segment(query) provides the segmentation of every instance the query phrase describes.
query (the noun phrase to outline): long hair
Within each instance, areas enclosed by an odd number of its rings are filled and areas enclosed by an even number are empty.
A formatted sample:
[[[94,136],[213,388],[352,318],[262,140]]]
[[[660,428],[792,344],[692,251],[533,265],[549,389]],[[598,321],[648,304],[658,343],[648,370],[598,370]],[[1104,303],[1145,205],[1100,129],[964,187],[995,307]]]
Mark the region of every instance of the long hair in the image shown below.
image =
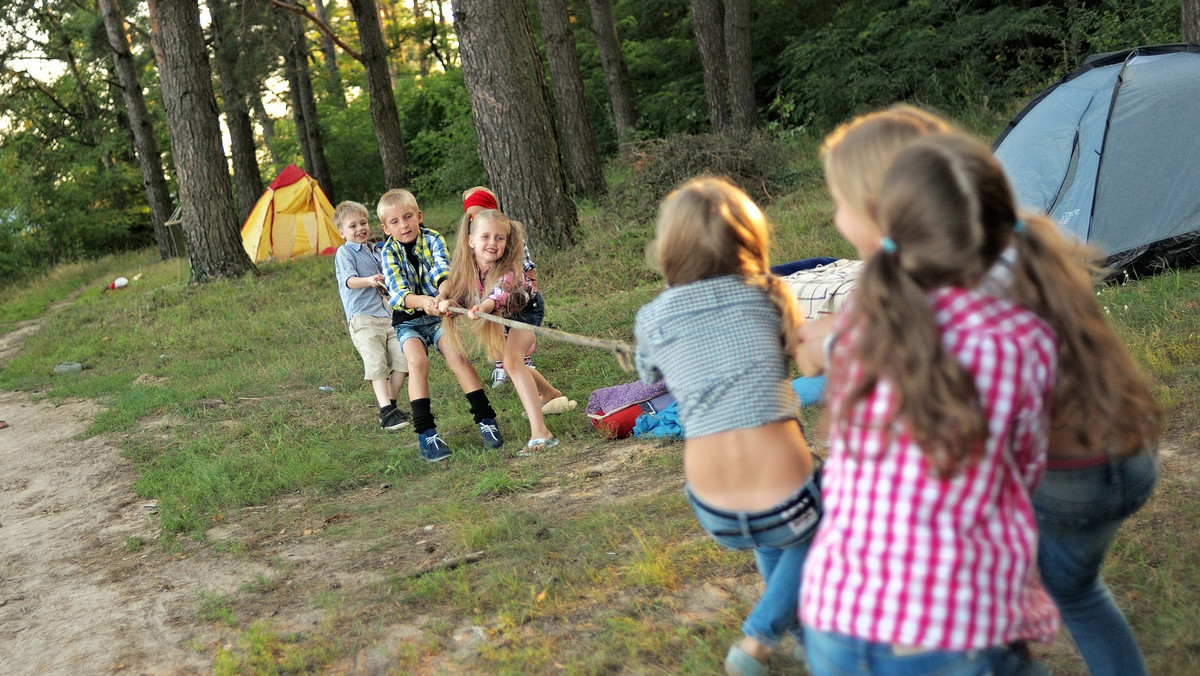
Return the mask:
[[[795,296],[787,285],[769,272],[770,225],[761,211],[745,193],[725,180],[717,178],[698,178],[687,182],[668,195],[660,206],[655,238],[647,252],[651,266],[659,270],[669,285],[678,285],[723,275],[737,275],[766,292],[781,315],[781,342],[790,356],[797,329],[802,319]]]
[[[525,290],[523,261],[524,235],[521,223],[509,220],[500,210],[489,209],[476,213],[471,219],[465,214],[458,234],[445,289],[447,297],[468,308],[481,302],[507,273],[512,281],[507,286],[509,301],[506,306],[496,308],[494,314],[503,316],[517,313],[528,303],[529,297]],[[485,221],[501,224],[506,230],[505,252],[489,268],[483,276],[481,292],[480,281],[481,272],[469,239]],[[481,321],[476,328],[490,357],[497,360],[503,353],[505,338],[503,328],[495,322]],[[443,319],[444,333],[453,346],[462,347],[458,316],[453,314]]]
[[[1052,220],[1043,215],[1025,214],[1023,228],[1012,236],[1017,255],[1013,270],[1012,300],[1037,314],[1055,330],[1059,346],[1059,367],[1055,390],[1051,454],[1067,449],[1105,450],[1123,456],[1155,451],[1161,433],[1162,412],[1146,379],[1107,320],[1095,296],[1094,281],[1101,276],[1100,252],[1075,240],[1066,238]]]
[[[1005,174],[986,146],[964,135],[933,134],[913,141],[897,155],[881,182],[877,206],[878,225],[895,246],[883,248],[867,261],[858,280],[849,325],[856,339],[843,347],[861,371],[833,416],[844,417],[875,388],[881,378],[887,378],[898,394],[896,416],[905,419],[916,442],[939,477],[951,476],[982,453],[987,425],[972,376],[941,344],[940,334],[926,293],[938,287],[975,287],[998,257],[1017,219],[1014,204]]]
[[[898,104],[885,109],[861,115],[839,126],[824,139],[821,151],[827,182],[832,191],[837,193],[858,213],[874,220],[876,201],[884,174],[897,154],[912,141],[927,134],[952,132],[955,128],[949,122],[931,113],[909,105]]]

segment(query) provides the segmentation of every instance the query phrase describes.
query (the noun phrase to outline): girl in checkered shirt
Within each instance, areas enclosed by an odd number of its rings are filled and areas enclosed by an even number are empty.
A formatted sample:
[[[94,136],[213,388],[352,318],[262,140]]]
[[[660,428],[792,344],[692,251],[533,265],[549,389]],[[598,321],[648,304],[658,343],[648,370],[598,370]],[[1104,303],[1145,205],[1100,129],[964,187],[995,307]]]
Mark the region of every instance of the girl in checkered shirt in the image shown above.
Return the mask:
[[[1054,392],[1047,469],[1032,498],[1039,531],[1037,555],[1042,581],[1059,609],[1092,676],[1143,675],[1147,672],[1133,632],[1100,575],[1103,560],[1122,522],[1147,503],[1158,479],[1157,447],[1163,417],[1147,381],[1104,316],[1092,289],[1100,253],[1063,236],[1053,221],[1043,215],[1024,214],[1022,230],[1012,236],[977,288],[988,294],[1012,300],[1035,313],[1050,325],[1059,341],[1059,368]],[[827,137],[823,149],[830,184],[841,186],[845,211],[871,221],[885,170],[904,147],[923,135],[952,129],[947,121],[911,106],[901,105],[859,116]],[[824,366],[821,345],[828,331],[815,320],[801,327],[806,363]],[[877,251],[882,234],[876,225],[861,242],[869,252]]]
[[[1044,468],[1058,350],[1053,330],[1032,312],[975,289],[1004,248],[1019,220],[1004,172],[984,145],[961,135],[933,134],[911,143],[893,162],[878,193],[873,223],[848,207],[835,170],[827,172],[836,208],[835,225],[867,262],[847,311],[840,317],[830,345],[830,448],[821,486],[826,509],[804,568],[800,611],[812,674],[999,674],[1020,658],[1007,646],[1030,640],[1050,642],[1058,626],[1058,612],[1039,583],[1036,566],[1037,531],[1030,494]]]

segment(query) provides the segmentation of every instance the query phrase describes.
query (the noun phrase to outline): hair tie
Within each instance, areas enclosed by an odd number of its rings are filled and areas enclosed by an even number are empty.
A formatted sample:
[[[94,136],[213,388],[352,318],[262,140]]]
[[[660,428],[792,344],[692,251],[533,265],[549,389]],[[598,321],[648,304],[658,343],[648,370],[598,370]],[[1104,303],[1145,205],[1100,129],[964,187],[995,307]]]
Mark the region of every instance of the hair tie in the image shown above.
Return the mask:
[[[482,190],[477,190],[466,197],[463,202],[464,211],[473,206],[479,206],[488,209],[498,209],[498,205],[495,199],[489,194]]]
[[[1024,231],[1026,227],[1026,222],[1022,219],[1018,219],[1013,227],[1013,233],[1020,233]]]
[[[892,238],[884,236],[879,243],[883,251],[890,255],[894,255],[897,250],[897,244]]]

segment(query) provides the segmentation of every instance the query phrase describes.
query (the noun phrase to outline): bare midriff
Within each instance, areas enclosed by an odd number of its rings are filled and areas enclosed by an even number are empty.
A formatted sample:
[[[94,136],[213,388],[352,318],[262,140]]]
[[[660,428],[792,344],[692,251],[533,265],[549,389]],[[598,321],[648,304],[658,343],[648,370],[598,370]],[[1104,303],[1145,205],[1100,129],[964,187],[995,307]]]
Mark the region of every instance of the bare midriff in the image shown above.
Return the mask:
[[[740,429],[687,439],[684,445],[684,466],[685,476],[691,490],[699,499],[713,507],[733,511],[758,511],[773,507],[796,492],[812,475],[813,458],[796,420],[786,420],[751,428]]]

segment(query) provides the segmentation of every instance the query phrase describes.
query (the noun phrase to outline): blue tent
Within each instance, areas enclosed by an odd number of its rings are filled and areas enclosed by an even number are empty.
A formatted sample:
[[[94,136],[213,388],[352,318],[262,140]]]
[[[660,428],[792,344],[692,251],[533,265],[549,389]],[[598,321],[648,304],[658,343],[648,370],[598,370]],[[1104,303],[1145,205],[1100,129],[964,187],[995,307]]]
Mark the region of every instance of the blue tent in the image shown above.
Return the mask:
[[[1108,265],[1118,271],[1149,272],[1174,264],[1200,262],[1200,48],[1194,44],[1143,47],[1089,57],[1082,66],[1043,91],[1013,119],[992,146],[1008,175],[1021,205],[1052,215],[1063,230],[1098,247],[1108,258]]]

